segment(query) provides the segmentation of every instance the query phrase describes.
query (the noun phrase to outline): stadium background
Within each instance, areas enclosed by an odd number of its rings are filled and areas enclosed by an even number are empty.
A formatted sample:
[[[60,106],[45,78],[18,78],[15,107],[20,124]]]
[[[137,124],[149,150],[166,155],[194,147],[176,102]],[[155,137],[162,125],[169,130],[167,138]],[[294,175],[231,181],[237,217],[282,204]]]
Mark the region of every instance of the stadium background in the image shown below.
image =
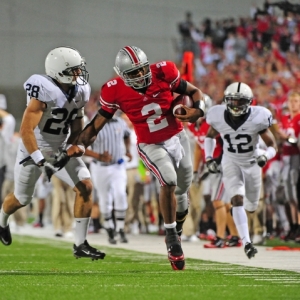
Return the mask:
[[[176,53],[173,40],[179,38],[177,24],[185,19],[185,12],[190,10],[193,14],[193,21],[197,25],[206,18],[221,19],[230,17],[249,16],[250,10],[253,0],[184,0],[91,0],[83,1],[75,0],[0,0],[0,53],[1,61],[0,84],[0,93],[5,94],[8,101],[8,109],[17,119],[17,129],[19,128],[20,120],[26,105],[25,91],[23,89],[23,83],[31,75],[36,73],[40,74],[44,73],[44,61],[47,54],[54,46],[68,45],[78,49],[86,57],[88,70],[90,74],[90,83],[94,91],[113,74],[114,59],[119,49],[127,44],[138,46],[146,52],[151,63],[163,59],[176,60]],[[262,7],[264,0],[256,1],[257,6]],[[292,0],[293,4],[299,1]]]

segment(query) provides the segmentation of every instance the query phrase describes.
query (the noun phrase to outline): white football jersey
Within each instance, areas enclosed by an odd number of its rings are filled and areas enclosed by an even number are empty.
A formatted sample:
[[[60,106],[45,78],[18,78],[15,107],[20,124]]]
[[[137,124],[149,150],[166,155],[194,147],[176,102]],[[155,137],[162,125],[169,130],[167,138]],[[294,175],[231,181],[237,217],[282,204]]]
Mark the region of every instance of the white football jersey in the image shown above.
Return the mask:
[[[88,84],[82,86],[78,85],[74,86],[73,90],[69,95],[58,86],[53,79],[46,75],[38,75],[34,74],[24,84],[24,88],[27,93],[27,105],[31,98],[35,98],[45,103],[46,104],[46,108],[38,125],[34,130],[35,135],[37,142],[39,148],[56,148],[64,144],[68,137],[70,124],[75,118],[83,118],[83,110],[90,97],[90,85]]]
[[[215,130],[219,132],[223,141],[223,156],[222,161],[235,161],[242,165],[248,164],[254,161],[254,157],[260,154],[258,151],[259,133],[272,125],[272,115],[269,110],[261,106],[251,106],[248,113],[237,123],[233,123],[229,117],[229,113],[226,109],[226,105],[217,105],[210,108],[207,114],[206,119],[207,123],[212,126]]]

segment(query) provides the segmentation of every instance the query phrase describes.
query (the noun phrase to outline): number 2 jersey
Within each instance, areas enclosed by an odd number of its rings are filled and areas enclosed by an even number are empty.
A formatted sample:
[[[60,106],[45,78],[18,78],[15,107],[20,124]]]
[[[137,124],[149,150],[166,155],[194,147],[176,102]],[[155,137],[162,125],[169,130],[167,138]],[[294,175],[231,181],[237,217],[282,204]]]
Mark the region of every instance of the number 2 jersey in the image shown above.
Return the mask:
[[[269,110],[261,106],[251,106],[246,114],[240,117],[239,121],[233,122],[228,111],[227,110],[225,105],[217,105],[212,107],[211,107],[207,113],[206,119],[207,123],[220,133],[223,141],[223,157],[222,161],[234,161],[242,165],[249,165],[258,154],[258,149],[259,133],[262,132],[272,125],[272,115]]]
[[[160,143],[170,138],[180,132],[183,128],[182,123],[177,120],[173,115],[171,107],[174,97],[173,92],[180,83],[180,73],[173,62],[166,61],[162,61],[158,63],[150,65],[150,69],[152,74],[152,82],[147,88],[145,94],[140,93],[130,87],[126,86],[123,80],[119,77],[113,79],[105,83],[102,87],[100,97],[101,108],[100,113],[109,118],[119,109],[125,113],[133,124],[137,137],[137,142],[151,144]]]
[[[77,118],[83,118],[83,109],[90,96],[90,85],[88,84],[83,86],[77,85],[73,86],[68,94],[59,87],[52,78],[46,75],[38,75],[34,74],[24,84],[24,88],[27,93],[27,106],[31,98],[35,98],[46,104],[46,108],[42,115],[41,119],[38,125],[34,130],[35,135],[37,142],[38,148],[57,148],[63,145],[67,139],[71,122]]]

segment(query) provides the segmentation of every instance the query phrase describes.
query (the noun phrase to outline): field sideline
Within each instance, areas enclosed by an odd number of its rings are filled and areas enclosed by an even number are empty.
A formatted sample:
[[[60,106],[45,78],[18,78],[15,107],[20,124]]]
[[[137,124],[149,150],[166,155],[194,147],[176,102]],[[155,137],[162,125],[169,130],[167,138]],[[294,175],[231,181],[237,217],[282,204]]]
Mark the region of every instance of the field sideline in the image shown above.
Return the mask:
[[[226,263],[238,264],[238,265],[272,269],[287,270],[300,273],[300,251],[270,251],[270,248],[262,246],[258,246],[258,254],[250,260],[246,256],[242,248],[208,249],[203,248],[204,241],[200,241],[196,242],[182,242],[182,245],[186,258],[200,259],[205,260]],[[123,248],[129,250],[151,253],[156,254],[161,254],[167,256],[166,249],[164,241],[164,237],[153,235],[147,235],[143,234],[139,235],[128,235],[129,244],[118,244],[113,246],[108,243],[106,233],[102,230],[100,234],[88,234],[88,240],[90,244],[96,246],[101,250],[101,246],[105,246],[110,248]],[[23,228],[17,232],[12,229],[13,239],[16,234],[47,238],[55,240],[60,240],[73,242],[73,238],[58,238],[54,237],[54,233],[50,224],[43,228],[34,228],[28,224]],[[109,255],[109,249],[106,254]]]
[[[16,299],[27,300],[37,299],[41,300],[118,299],[124,300],[135,299],[157,299],[161,300],[184,299],[202,299],[243,299],[247,300],[262,299],[299,299],[300,285],[300,274],[296,272],[258,268],[232,264],[227,264],[190,258],[188,254],[186,271],[172,271],[165,253],[163,255],[127,250],[103,245],[99,248],[107,253],[105,260],[95,261],[88,259],[76,259],[72,257],[72,242],[52,239],[39,238],[13,234],[13,245],[7,247],[1,246],[0,256],[1,262],[0,272],[1,300],[12,300]],[[227,249],[219,249],[219,257],[228,255]],[[203,253],[201,242],[192,245]],[[157,248],[165,245],[158,243]]]

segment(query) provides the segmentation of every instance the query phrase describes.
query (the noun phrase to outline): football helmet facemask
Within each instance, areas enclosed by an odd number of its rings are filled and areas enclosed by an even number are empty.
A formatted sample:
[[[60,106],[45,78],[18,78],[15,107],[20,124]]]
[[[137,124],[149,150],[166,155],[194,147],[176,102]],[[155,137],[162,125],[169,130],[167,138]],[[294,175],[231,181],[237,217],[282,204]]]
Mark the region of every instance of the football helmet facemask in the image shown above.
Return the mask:
[[[253,93],[251,89],[247,84],[240,82],[234,82],[227,87],[224,92],[224,101],[228,110],[230,114],[236,117],[247,113],[252,102],[253,98]]]
[[[141,89],[146,87],[151,84],[151,79],[152,75],[150,69],[149,63],[146,55],[140,48],[133,46],[126,46],[119,51],[116,57],[114,70],[123,80],[126,86],[131,87],[135,89]]]
[[[70,47],[59,47],[50,51],[46,58],[45,62],[45,66],[46,74],[52,78],[56,79],[59,83],[74,85],[83,85],[87,84],[89,78],[89,74],[86,68],[86,64],[85,60],[77,50]]]

